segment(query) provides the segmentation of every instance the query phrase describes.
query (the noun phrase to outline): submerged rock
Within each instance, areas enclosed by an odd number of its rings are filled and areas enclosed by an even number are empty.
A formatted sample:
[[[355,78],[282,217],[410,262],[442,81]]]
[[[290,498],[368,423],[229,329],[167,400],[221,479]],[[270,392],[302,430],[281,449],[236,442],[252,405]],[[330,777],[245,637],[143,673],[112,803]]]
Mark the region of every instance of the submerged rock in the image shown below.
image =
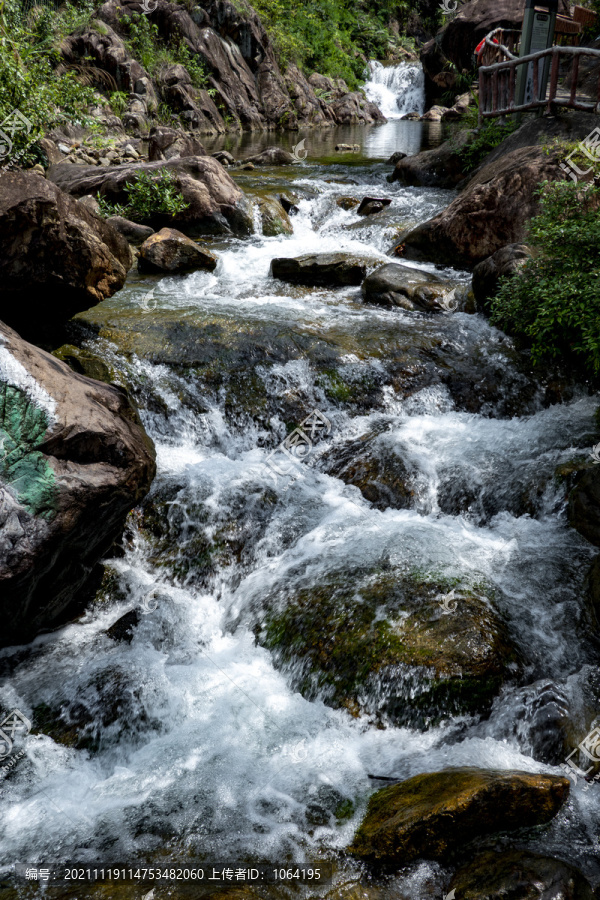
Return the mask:
[[[460,900],[498,900],[509,897],[513,900],[594,900],[596,895],[586,878],[576,869],[562,860],[543,856],[520,850],[510,850],[501,852],[489,851],[478,855],[455,873],[448,888],[450,892],[454,891]]]
[[[138,269],[142,272],[163,272],[178,273],[201,269],[213,270],[217,267],[218,257],[206,249],[200,246],[180,232],[171,228],[163,228],[157,233],[150,236],[141,246],[138,261]]]
[[[277,665],[285,667],[295,686],[307,699],[321,698],[328,704],[372,716],[379,722],[425,727],[453,714],[486,710],[503,683],[516,668],[517,656],[496,613],[483,595],[467,584],[450,584],[434,574],[368,571],[358,569],[333,574],[319,585],[300,588],[292,592],[283,589],[267,600],[267,610],[255,632],[260,643],[273,651]]]
[[[377,509],[395,508],[399,509],[412,507],[414,492],[410,486],[410,473],[401,459],[392,449],[386,447],[378,434],[368,434],[358,439],[336,447],[323,457],[320,468],[329,474],[340,479],[345,483],[356,485],[367,500]]]
[[[4,625],[0,637],[2,646],[31,640],[36,634],[67,622],[85,608],[96,565],[108,552],[121,533],[127,513],[144,497],[155,474],[154,449],[124,391],[72,372],[66,364],[22,340],[15,332],[0,323],[0,514],[0,608]]]
[[[131,264],[131,253],[127,241],[113,227],[41,176],[12,171],[0,173],[0,279],[2,286],[0,317],[28,337],[38,340],[48,340],[59,327],[76,313],[107,299],[122,287]]]
[[[367,265],[366,260],[344,253],[324,253],[320,254],[310,254],[294,258],[276,258],[271,261],[271,275],[275,278],[292,283],[313,286],[331,286],[360,285],[366,275]]]
[[[351,854],[382,868],[402,867],[418,858],[444,860],[473,839],[502,832],[546,824],[554,817],[568,797],[570,782],[565,777],[498,770],[489,770],[466,767],[419,775],[379,791],[371,797],[366,815],[348,849]]]

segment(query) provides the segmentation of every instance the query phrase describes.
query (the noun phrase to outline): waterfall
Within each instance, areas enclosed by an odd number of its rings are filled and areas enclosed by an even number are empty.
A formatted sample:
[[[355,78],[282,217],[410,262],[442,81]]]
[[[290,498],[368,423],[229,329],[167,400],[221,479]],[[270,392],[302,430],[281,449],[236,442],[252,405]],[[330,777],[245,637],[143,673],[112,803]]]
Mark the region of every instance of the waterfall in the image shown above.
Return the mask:
[[[424,91],[424,75],[422,67],[419,63],[404,63],[394,66],[385,67],[377,61],[371,60],[369,64],[369,77],[364,87],[367,97],[378,106],[387,119],[398,119],[412,112],[418,112],[421,116],[424,111],[425,100]]]

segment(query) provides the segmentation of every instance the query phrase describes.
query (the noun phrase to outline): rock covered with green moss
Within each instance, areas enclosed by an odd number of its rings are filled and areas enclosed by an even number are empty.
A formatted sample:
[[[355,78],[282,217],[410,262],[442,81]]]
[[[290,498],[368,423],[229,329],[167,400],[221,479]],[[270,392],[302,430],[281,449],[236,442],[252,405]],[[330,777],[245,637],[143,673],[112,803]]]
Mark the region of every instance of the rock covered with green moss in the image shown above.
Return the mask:
[[[484,592],[490,587],[449,582],[440,576],[417,572],[369,571],[356,569],[337,572],[318,585],[308,585],[295,591],[283,590],[267,599],[267,612],[255,631],[258,641],[273,652],[277,664],[288,671],[296,688],[309,699],[319,697],[332,706],[345,708],[355,715],[368,714],[381,723],[390,722],[423,728],[451,715],[486,710],[501,686],[518,667],[517,656],[501,620]]]
[[[547,824],[557,813],[569,795],[569,781],[566,777],[510,771],[490,770],[465,767],[418,775],[379,791],[371,797],[366,815],[349,848],[351,854],[376,866],[387,868],[401,867],[419,858],[445,860],[472,840],[501,832]]]
[[[58,626],[80,612],[87,601],[92,572],[120,534],[126,515],[147,492],[155,471],[154,449],[124,391],[72,372],[66,364],[22,340],[15,332],[0,323],[0,609],[3,625],[0,643],[5,645],[28,640],[41,631]]]

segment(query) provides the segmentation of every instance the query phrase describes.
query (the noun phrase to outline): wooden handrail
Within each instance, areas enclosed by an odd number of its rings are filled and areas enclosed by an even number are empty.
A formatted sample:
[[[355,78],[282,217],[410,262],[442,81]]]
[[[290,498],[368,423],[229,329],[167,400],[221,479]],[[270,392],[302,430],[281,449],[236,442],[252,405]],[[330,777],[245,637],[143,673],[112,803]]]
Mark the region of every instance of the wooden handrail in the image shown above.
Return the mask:
[[[491,37],[499,29],[485,37],[486,45],[506,54],[509,58],[493,64],[479,67],[479,126],[481,127],[484,118],[491,118],[546,107],[547,113],[551,112],[553,106],[561,106],[589,112],[600,112],[600,76],[596,103],[578,101],[576,96],[580,57],[585,56],[600,58],[600,51],[589,48],[562,46],[556,46],[520,57],[516,57],[502,45],[494,43]],[[517,67],[531,64],[533,68],[534,99],[526,103],[515,105],[515,86]],[[572,59],[572,82],[569,100],[557,98],[558,81],[561,56]],[[539,98],[539,75],[543,68],[539,64],[539,60],[552,56],[550,88],[547,98]],[[500,92],[498,86],[501,81],[504,86]]]

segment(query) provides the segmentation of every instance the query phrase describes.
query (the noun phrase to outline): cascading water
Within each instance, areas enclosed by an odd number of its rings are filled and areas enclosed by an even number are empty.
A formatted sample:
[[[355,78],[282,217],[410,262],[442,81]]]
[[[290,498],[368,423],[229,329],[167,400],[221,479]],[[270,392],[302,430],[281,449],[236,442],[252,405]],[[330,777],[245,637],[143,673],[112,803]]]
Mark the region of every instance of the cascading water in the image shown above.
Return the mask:
[[[398,232],[436,215],[453,193],[386,183],[377,165],[323,166],[310,159],[292,173],[265,176],[297,194],[293,235],[220,241],[218,270],[160,279],[134,278],[120,294],[86,314],[91,324],[88,346],[133,393],[157,449],[158,474],[144,511],[131,517],[123,553],[108,563],[108,577],[85,617],[54,634],[41,636],[29,647],[0,650],[0,708],[20,710],[37,726],[24,741],[24,756],[0,785],[0,876],[9,876],[11,863],[107,863],[189,858],[211,861],[317,859],[347,847],[373,789],[368,773],[403,778],[456,765],[560,774],[550,724],[569,714],[576,744],[600,695],[585,626],[582,582],[593,550],[564,520],[564,495],[554,471],[597,442],[594,398],[583,395],[546,409],[542,389],[522,367],[509,341],[478,315],[432,315],[364,305],[359,288],[315,289],[287,285],[268,277],[271,258],[320,251],[348,251],[381,263]],[[498,616],[516,652],[505,685],[495,696],[489,717],[453,712],[427,723],[374,721],[374,711],[390,686],[378,675],[366,684],[357,704],[330,706],[327,685],[307,685],[305,670],[278,657],[261,635],[266,621],[307,590],[354,589],[361,578],[414,577],[415,572],[434,572],[488,594],[481,602]],[[566,856],[598,880],[596,785],[586,794],[579,785],[556,820],[531,846],[536,852]],[[369,447],[370,462],[401,466],[411,503],[382,503],[334,473],[335,458],[351,449],[351,464]],[[268,454],[315,408],[329,425],[297,479],[277,475]],[[435,863],[418,863],[381,897],[439,898],[447,872]],[[342,201],[374,192],[393,202],[380,216],[361,218]],[[391,680],[409,707],[425,683],[400,667]],[[132,609],[138,611],[128,640],[111,638],[108,628]],[[465,596],[459,590],[450,620],[463,629]],[[468,281],[467,273],[436,270],[459,287]],[[150,283],[155,287],[152,310],[143,305]],[[346,884],[361,876],[345,869]],[[253,173],[240,182],[251,191]]]
[[[370,77],[364,85],[366,96],[378,106],[386,118],[391,119],[401,118],[410,113],[423,114],[425,105],[425,86],[424,73],[422,67],[419,63],[404,63],[394,66],[383,66],[380,62],[373,60],[369,62]]]

